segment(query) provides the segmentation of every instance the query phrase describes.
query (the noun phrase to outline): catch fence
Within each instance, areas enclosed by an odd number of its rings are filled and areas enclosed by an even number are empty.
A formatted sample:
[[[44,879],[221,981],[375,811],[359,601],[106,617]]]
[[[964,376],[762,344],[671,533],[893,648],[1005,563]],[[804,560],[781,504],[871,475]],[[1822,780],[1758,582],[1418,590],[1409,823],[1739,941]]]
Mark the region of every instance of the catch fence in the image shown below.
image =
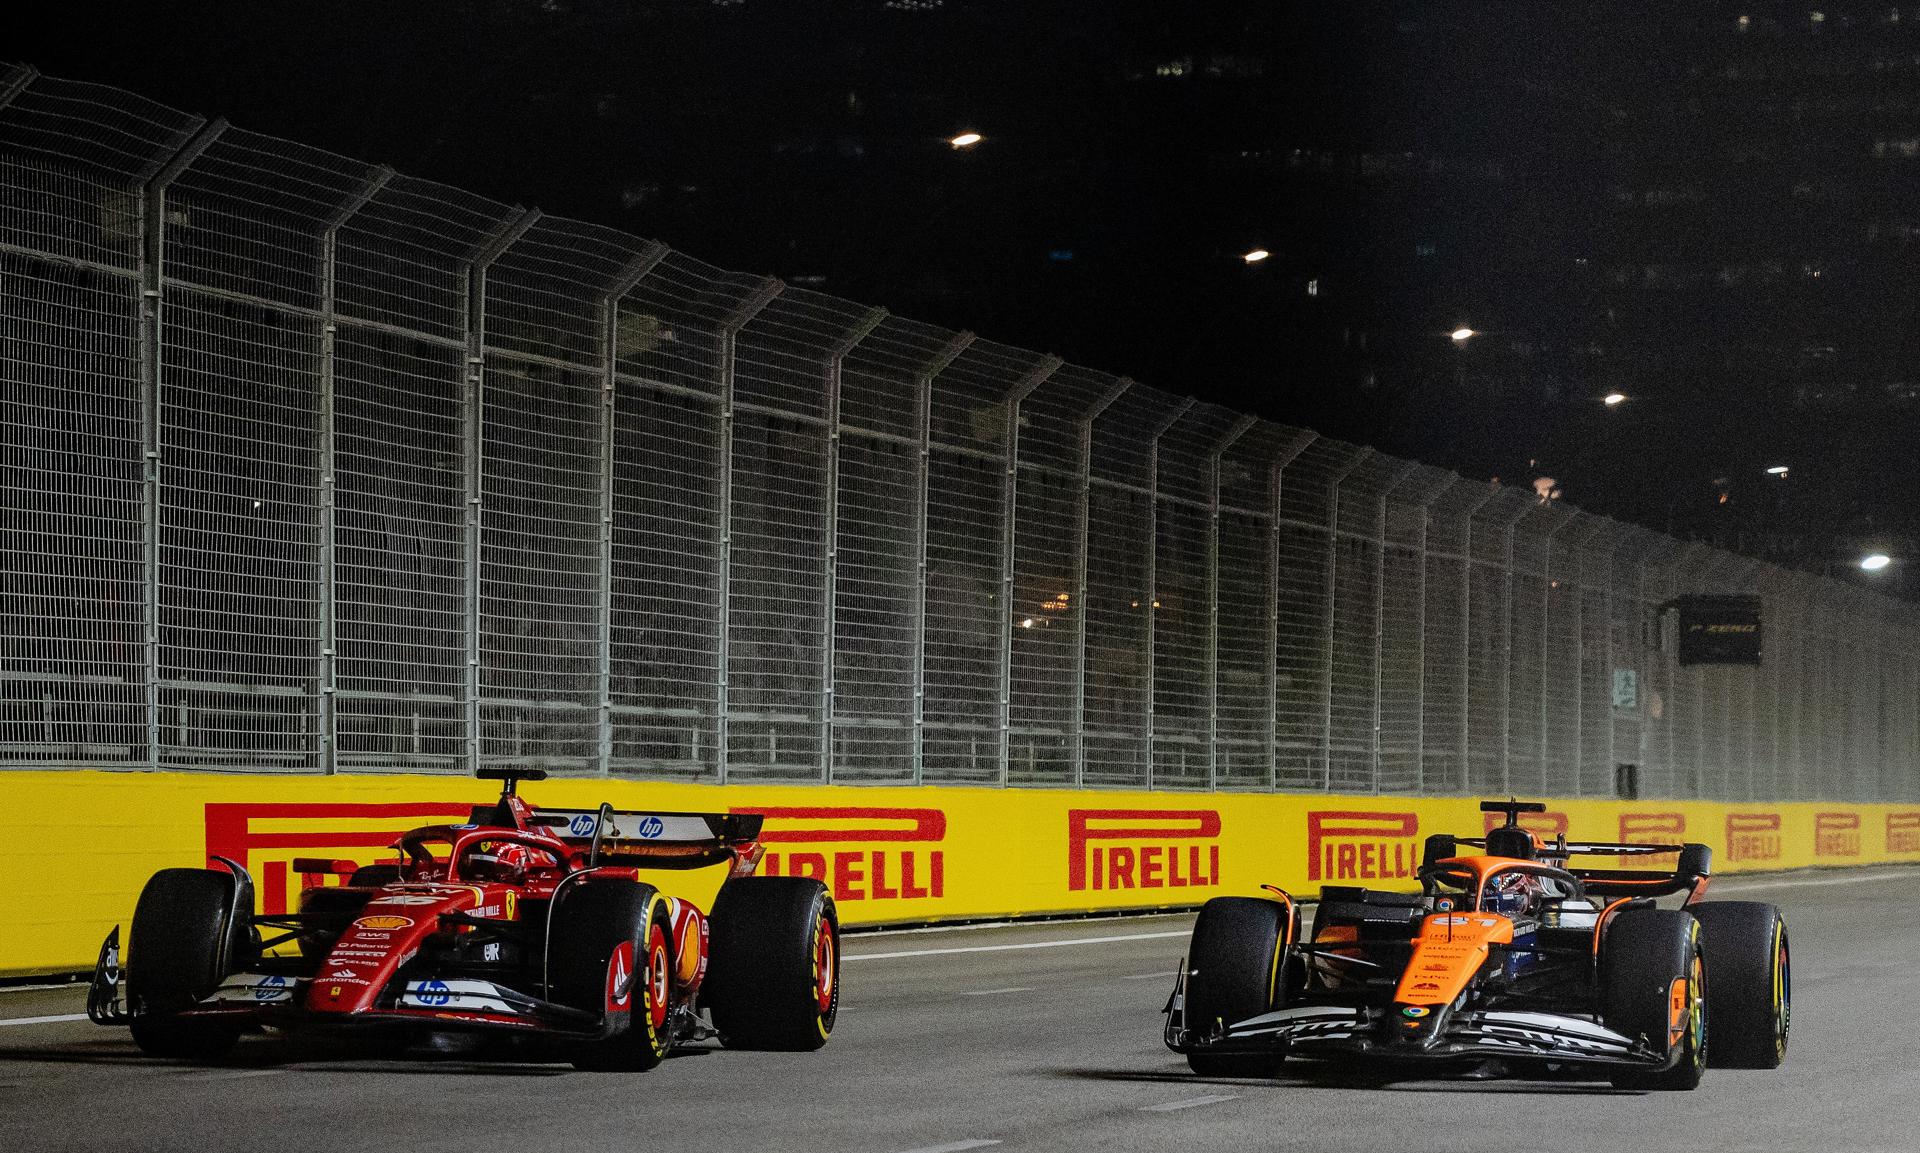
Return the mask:
[[[677,780],[1123,787],[1911,800],[1920,792],[1920,614],[1908,605],[1138,384],[761,277],[731,273],[619,231],[542,214],[170,109],[125,92],[10,68],[0,78],[0,765],[290,772],[465,772],[486,763]],[[1766,657],[1759,667],[1680,666],[1668,603],[1680,593],[1759,593],[1765,607]]]

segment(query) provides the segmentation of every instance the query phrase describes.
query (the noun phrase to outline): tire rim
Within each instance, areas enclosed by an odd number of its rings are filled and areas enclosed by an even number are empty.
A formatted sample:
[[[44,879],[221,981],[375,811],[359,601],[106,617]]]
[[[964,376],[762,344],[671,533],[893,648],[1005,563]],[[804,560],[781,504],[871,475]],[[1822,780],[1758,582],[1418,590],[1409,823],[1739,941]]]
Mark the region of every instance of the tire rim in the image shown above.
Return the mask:
[[[817,920],[814,938],[813,961],[813,978],[816,1012],[823,1017],[832,1008],[836,992],[836,943],[832,923],[823,915]]]
[[[1691,964],[1689,979],[1689,1033],[1694,1051],[1693,1060],[1696,1065],[1706,1064],[1707,1034],[1705,972],[1703,955],[1696,950]]]
[[[1776,923],[1775,934],[1773,994],[1775,1010],[1776,1054],[1780,1057],[1784,1057],[1790,1026],[1790,1003],[1791,999],[1790,958],[1784,926]]]
[[[646,979],[647,1012],[650,1022],[656,1031],[664,1026],[668,1015],[669,956],[664,929],[655,921],[649,928]]]

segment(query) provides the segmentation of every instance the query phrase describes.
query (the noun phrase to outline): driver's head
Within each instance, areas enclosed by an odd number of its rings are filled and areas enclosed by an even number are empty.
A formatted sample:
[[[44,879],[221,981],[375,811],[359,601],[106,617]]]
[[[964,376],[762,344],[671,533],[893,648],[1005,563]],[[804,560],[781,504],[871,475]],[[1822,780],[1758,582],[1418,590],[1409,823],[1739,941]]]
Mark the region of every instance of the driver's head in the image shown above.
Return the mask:
[[[529,847],[512,841],[482,841],[466,857],[462,871],[464,879],[517,883],[523,882],[534,861],[534,853]]]
[[[1482,905],[1483,910],[1513,917],[1524,915],[1532,907],[1539,883],[1532,876],[1516,871],[1498,873],[1488,881]]]

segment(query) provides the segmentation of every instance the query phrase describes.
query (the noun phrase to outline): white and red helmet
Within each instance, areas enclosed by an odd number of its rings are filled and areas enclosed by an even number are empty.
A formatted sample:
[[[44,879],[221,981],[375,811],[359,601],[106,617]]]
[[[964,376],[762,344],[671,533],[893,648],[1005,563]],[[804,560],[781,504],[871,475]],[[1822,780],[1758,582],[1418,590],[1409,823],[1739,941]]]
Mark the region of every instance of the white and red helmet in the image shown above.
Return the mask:
[[[527,846],[510,840],[480,842],[467,854],[461,871],[463,879],[509,883],[525,882],[529,869],[535,864],[535,852]]]

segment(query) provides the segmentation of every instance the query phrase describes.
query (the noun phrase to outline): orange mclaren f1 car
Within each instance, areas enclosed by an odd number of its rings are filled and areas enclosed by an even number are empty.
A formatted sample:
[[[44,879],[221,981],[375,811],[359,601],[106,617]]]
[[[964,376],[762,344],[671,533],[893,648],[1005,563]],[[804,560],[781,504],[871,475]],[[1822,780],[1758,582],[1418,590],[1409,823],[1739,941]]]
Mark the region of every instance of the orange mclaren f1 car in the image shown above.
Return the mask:
[[[1306,934],[1296,898],[1275,887],[1264,897],[1216,897],[1202,908],[1167,1010],[1165,1042],[1203,1076],[1268,1076],[1289,1056],[1357,1059],[1409,1064],[1498,1062],[1513,1074],[1604,1077],[1617,1086],[1661,1090],[1693,1089],[1707,1067],[1772,1068],[1785,1056],[1791,1020],[1787,925],[1775,905],[1751,902],[1703,902],[1712,860],[1707,846],[1544,841],[1519,826],[1519,813],[1545,811],[1539,802],[1482,802],[1481,811],[1505,814],[1505,822],[1480,838],[1429,836],[1417,894],[1325,886]],[[1574,856],[1644,857],[1677,853],[1673,872],[1567,867]],[[1655,898],[1682,896],[1679,908],[1659,908]]]

